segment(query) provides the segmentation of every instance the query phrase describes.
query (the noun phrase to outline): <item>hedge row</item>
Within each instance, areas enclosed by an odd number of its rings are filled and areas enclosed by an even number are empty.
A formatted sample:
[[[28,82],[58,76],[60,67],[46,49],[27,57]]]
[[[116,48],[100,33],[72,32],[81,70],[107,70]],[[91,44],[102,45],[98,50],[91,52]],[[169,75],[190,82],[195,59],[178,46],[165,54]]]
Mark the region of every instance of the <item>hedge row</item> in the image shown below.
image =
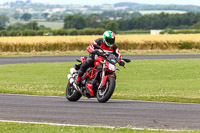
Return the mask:
[[[81,42],[71,43],[58,43],[54,42],[56,43],[48,43],[28,44],[24,44],[20,43],[16,44],[6,44],[0,43],[0,52],[26,52],[39,51],[37,52],[46,51],[66,51],[71,50],[69,51],[78,50],[86,50],[86,48],[91,44]],[[147,50],[160,49],[164,50],[171,49],[200,49],[200,42],[185,41],[175,42],[159,42],[150,41],[142,43],[119,42],[117,43],[120,50]]]
[[[119,31],[116,33],[121,34],[150,34],[150,30],[129,30],[125,31]]]
[[[33,30],[17,31],[0,31],[0,36],[51,36],[55,35],[53,36],[62,35],[102,35],[104,33],[105,29],[100,28],[96,29],[93,29],[88,28],[81,30],[72,29],[68,29],[52,30]]]

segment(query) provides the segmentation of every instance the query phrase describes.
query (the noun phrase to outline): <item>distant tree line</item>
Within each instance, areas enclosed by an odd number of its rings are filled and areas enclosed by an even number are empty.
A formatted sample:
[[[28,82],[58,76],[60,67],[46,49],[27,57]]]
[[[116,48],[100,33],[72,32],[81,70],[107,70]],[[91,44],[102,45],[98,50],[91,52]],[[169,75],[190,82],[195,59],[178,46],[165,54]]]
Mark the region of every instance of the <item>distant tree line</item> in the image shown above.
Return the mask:
[[[143,29],[147,30],[152,29],[163,29],[167,28],[180,29],[184,29],[193,28],[191,27],[200,21],[200,13],[193,13],[179,14],[175,14],[159,13],[161,14],[149,15],[144,15],[140,17],[134,17],[128,20],[121,20],[117,21],[119,25],[119,29],[121,30],[138,29]]]
[[[75,29],[67,29],[51,30],[27,30],[29,29],[23,30],[14,30],[8,31],[4,30],[0,30],[0,36],[58,36],[75,35],[102,35],[105,31],[105,29],[98,28],[96,29],[92,29],[86,28],[84,29],[79,30]]]
[[[23,31],[26,30],[50,30],[50,28],[46,28],[45,26],[41,25],[39,26],[37,22],[35,21],[31,21],[29,22],[24,24],[20,23],[16,23],[11,25],[7,27],[8,32],[9,31],[16,30],[14,31],[19,30]]]
[[[101,21],[99,15],[95,14],[90,15],[86,17],[84,17],[80,14],[72,15],[65,17],[64,22],[65,23],[64,28],[66,29],[71,28],[82,29],[87,27],[90,28],[102,28],[109,29],[114,31],[121,30],[129,30],[140,29],[144,30],[157,29],[164,29],[168,28],[179,29],[185,29],[194,28],[194,25],[197,25],[198,22],[200,22],[200,13],[193,13],[177,14],[159,13],[161,14],[157,14],[138,16],[132,16],[131,18],[115,20],[105,20]]]
[[[102,17],[102,14],[96,14],[84,15],[80,14],[68,15],[64,17],[63,18],[64,23],[63,28],[65,30],[73,29],[74,33],[74,30],[91,29],[97,29],[111,30],[115,32],[119,31],[136,30],[140,30],[161,29],[192,29],[192,28],[196,29],[200,29],[200,13],[195,13],[175,14],[171,14],[165,13],[146,15],[142,15],[136,12],[137,13],[128,14],[124,12],[125,13],[104,12],[104,17]],[[35,30],[47,30],[51,32],[51,29],[41,25],[38,25],[38,23],[34,21],[26,21],[28,22],[24,24],[20,23],[17,23],[7,26],[7,23],[9,23],[9,18],[5,15],[0,15],[0,30],[9,31],[14,31]],[[21,19],[25,16],[24,21],[26,17],[30,18],[30,14],[25,14],[20,17]],[[84,32],[78,33],[78,31],[73,35],[80,34],[87,34],[88,31],[83,33]],[[111,19],[105,19],[105,17],[110,17],[108,16],[113,16],[113,20]],[[69,32],[63,35],[72,35],[71,30],[69,34]],[[93,32],[95,31],[91,32],[95,34],[98,33],[102,33],[100,32]],[[47,18],[48,14],[43,14],[45,18],[46,16]],[[59,35],[61,34],[57,34],[55,35]]]

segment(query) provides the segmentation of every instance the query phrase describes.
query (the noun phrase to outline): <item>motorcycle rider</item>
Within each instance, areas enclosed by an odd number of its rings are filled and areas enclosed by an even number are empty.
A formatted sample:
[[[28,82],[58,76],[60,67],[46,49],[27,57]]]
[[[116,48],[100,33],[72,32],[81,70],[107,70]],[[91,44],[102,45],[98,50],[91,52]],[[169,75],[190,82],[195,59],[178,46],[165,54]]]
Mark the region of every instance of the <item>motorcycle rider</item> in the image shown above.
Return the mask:
[[[96,54],[100,52],[102,52],[103,51],[99,49],[95,49],[93,45],[96,44],[100,46],[105,52],[112,52],[117,58],[118,56],[119,61],[120,61],[119,65],[124,66],[125,64],[121,59],[121,54],[120,56],[119,50],[116,44],[115,43],[115,36],[114,32],[110,31],[105,31],[103,35],[103,38],[100,38],[94,41],[91,45],[87,47],[88,52],[90,53],[89,56],[85,62],[83,62],[83,63],[80,67],[79,71],[78,72],[78,76],[76,81],[75,84],[80,87],[81,82],[81,78],[89,66],[92,65],[97,57],[95,57]]]

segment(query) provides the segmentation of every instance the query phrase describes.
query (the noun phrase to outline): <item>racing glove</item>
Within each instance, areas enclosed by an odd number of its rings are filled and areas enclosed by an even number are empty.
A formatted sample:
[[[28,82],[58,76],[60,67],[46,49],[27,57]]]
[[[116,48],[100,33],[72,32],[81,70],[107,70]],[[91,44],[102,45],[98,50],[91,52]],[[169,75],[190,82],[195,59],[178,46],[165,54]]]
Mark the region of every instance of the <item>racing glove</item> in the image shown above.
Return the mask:
[[[100,53],[100,50],[98,49],[96,49],[92,51],[92,54],[96,54]]]
[[[119,64],[121,66],[125,66],[125,63],[122,61],[120,61]]]

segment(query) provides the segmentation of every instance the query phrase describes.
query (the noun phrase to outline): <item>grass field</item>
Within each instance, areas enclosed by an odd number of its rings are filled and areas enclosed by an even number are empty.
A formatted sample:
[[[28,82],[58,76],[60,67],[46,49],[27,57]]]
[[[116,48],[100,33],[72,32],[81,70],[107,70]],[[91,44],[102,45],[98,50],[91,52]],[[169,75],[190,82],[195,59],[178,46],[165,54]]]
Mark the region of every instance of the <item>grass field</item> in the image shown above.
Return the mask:
[[[58,29],[62,29],[64,26],[64,22],[54,22],[42,21],[38,21],[39,26],[40,25],[44,25],[44,26],[52,29],[53,30]]]
[[[20,20],[13,19],[11,16],[10,21],[9,25],[10,24],[11,25],[17,23],[23,23],[23,24],[27,23],[31,21],[37,21],[38,23],[38,25],[43,25],[48,28],[50,28],[54,30],[55,29],[62,29],[64,26],[64,22],[63,21],[59,21],[51,22],[47,21],[44,19],[33,19],[27,22],[27,21],[22,20],[18,19]]]
[[[154,101],[177,102],[196,103],[200,103],[200,59],[177,59],[175,60],[141,60],[133,61],[129,64],[126,65],[126,69],[120,67],[121,71],[117,72],[117,84],[116,89],[112,98],[123,99],[145,100]],[[34,64],[24,64],[6,65],[0,66],[0,93],[28,94],[35,95],[65,96],[65,88],[67,84],[67,75],[70,69],[74,63],[36,63]]]
[[[200,131],[167,131],[163,130],[153,131],[145,129],[143,130],[134,130],[130,128],[132,127],[122,128],[118,128],[118,127],[111,129],[112,128],[94,127],[84,127],[62,126],[47,125],[41,124],[28,124],[16,123],[0,122],[0,132],[3,133],[41,133],[60,133],[64,132],[65,133],[114,133],[112,132],[117,133],[199,133]]]

